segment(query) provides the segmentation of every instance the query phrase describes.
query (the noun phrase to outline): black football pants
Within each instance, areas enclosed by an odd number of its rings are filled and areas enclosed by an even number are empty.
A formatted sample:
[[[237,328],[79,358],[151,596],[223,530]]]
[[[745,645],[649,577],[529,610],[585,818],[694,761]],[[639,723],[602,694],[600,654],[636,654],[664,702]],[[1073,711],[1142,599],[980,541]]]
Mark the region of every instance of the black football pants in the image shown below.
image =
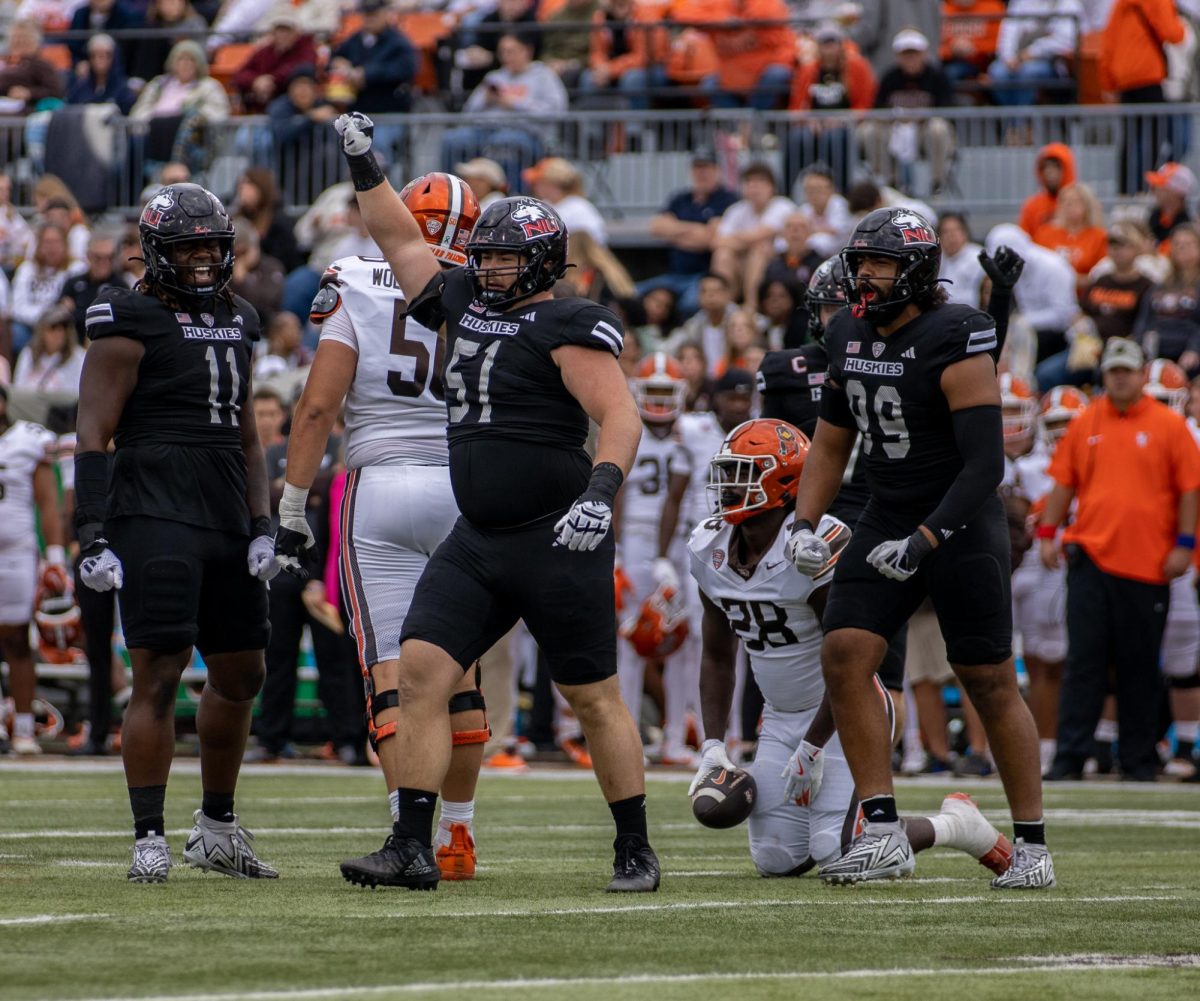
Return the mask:
[[[84,636],[84,647],[89,666],[89,719],[91,739],[98,744],[104,744],[112,725],[112,683],[113,637],[116,607],[116,591],[98,592],[84,585],[80,576],[77,559],[74,574],[75,598],[80,610],[80,621]]]
[[[1134,779],[1153,779],[1159,766],[1155,746],[1162,686],[1159,658],[1169,599],[1169,586],[1148,584],[1102,572],[1078,546],[1068,546],[1067,601],[1068,648],[1059,707],[1055,772],[1080,772],[1093,747],[1093,734],[1108,692],[1115,691],[1118,704],[1119,758],[1122,775]]]

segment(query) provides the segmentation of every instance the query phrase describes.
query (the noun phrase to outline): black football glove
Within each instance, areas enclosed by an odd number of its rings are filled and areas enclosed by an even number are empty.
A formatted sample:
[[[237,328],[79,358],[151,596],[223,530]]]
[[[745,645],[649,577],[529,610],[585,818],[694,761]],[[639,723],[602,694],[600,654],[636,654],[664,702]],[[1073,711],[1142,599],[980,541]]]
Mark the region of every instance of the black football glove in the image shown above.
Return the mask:
[[[981,250],[978,256],[980,264],[995,288],[1004,291],[1010,291],[1017,283],[1022,273],[1025,261],[1016,251],[1009,247],[1003,245],[997,248],[994,256],[988,255],[987,250]]]

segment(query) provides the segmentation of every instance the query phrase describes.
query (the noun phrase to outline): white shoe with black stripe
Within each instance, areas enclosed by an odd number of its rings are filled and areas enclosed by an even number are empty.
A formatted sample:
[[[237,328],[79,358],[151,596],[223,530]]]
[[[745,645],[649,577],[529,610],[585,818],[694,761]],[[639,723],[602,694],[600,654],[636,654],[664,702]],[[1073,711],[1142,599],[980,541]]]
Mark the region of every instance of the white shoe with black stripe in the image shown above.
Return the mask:
[[[229,822],[222,822],[206,817],[200,809],[194,815],[195,825],[185,845],[184,858],[191,866],[237,878],[278,879],[278,871],[257,857],[251,845],[253,835],[238,824],[236,816]]]
[[[151,834],[146,837],[135,840],[133,847],[133,859],[127,874],[128,880],[135,883],[166,883],[172,863],[169,848],[164,836]]]
[[[1004,873],[996,876],[991,882],[990,887],[1000,889],[1052,889],[1056,884],[1053,862],[1047,847],[1043,844],[1026,844],[1023,838],[1016,838],[1014,845],[1012,862]]]
[[[818,873],[822,881],[830,885],[847,885],[865,881],[897,879],[911,875],[915,869],[915,859],[910,843],[900,823],[865,823],[862,834],[852,842],[845,853],[821,868]]]

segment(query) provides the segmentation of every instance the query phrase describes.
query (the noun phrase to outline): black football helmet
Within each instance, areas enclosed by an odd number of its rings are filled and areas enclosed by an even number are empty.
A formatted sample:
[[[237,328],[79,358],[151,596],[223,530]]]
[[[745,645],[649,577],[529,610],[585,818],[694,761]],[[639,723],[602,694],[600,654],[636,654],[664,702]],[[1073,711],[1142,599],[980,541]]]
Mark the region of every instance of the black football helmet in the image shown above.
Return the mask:
[[[806,306],[809,314],[808,333],[812,341],[821,342],[824,336],[824,324],[821,317],[821,306],[844,306],[846,302],[846,293],[844,285],[845,270],[840,256],[834,256],[823,262],[812,275],[806,293]]]
[[[478,301],[494,308],[506,307],[552,287],[565,272],[568,243],[566,227],[556,211],[546,201],[524,196],[517,196],[496,201],[484,210],[477,221],[466,246],[467,257],[466,272],[470,278]],[[479,267],[480,253],[486,250],[518,252],[524,259],[517,267],[483,269]],[[505,288],[488,288],[487,279],[496,276],[513,279]]]
[[[144,208],[139,221],[141,245],[148,279],[160,288],[186,300],[209,300],[219,294],[231,280],[233,269],[234,227],[221,201],[204,187],[193,183],[179,183],[165,186],[158,190]],[[193,270],[195,266],[174,264],[167,248],[190,241],[216,239],[221,249],[221,261],[214,267],[215,275],[210,282],[197,286],[184,281],[182,272]]]
[[[871,212],[858,223],[841,255],[845,275],[843,279],[847,301],[854,316],[866,319],[876,326],[886,325],[896,318],[909,302],[924,303],[937,285],[941,258],[940,243],[932,226],[923,216],[907,208],[881,208]],[[894,258],[897,262],[897,272],[889,293],[884,293],[871,282],[860,282],[857,276],[860,259],[871,256]]]

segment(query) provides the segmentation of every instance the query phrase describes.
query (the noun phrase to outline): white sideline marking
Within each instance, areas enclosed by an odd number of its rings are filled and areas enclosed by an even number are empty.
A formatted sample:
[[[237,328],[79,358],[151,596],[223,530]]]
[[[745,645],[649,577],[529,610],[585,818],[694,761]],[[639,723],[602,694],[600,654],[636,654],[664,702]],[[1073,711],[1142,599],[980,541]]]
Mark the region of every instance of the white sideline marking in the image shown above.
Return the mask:
[[[102,913],[92,914],[66,914],[62,915],[46,914],[12,918],[0,918],[0,926],[13,926],[50,924],[75,921],[86,921],[107,919],[111,915]]]
[[[63,859],[56,860],[55,864],[61,867],[78,868],[120,868],[125,863],[116,861],[85,860],[79,859]]]
[[[830,971],[763,971],[668,974],[633,974],[628,976],[454,981],[434,981],[380,986],[349,986],[311,989],[138,996],[124,995],[119,998],[93,998],[85,1001],[272,1001],[278,999],[367,998],[381,995],[444,992],[543,989],[569,990],[577,987],[771,981],[789,981],[963,976],[968,977],[1037,973],[1050,973],[1121,969],[1134,970],[1194,968],[1200,966],[1200,953],[1176,955],[1113,956],[1097,954],[1086,954],[1029,958],[1024,964],[988,967],[939,967],[887,969],[857,969]]]

